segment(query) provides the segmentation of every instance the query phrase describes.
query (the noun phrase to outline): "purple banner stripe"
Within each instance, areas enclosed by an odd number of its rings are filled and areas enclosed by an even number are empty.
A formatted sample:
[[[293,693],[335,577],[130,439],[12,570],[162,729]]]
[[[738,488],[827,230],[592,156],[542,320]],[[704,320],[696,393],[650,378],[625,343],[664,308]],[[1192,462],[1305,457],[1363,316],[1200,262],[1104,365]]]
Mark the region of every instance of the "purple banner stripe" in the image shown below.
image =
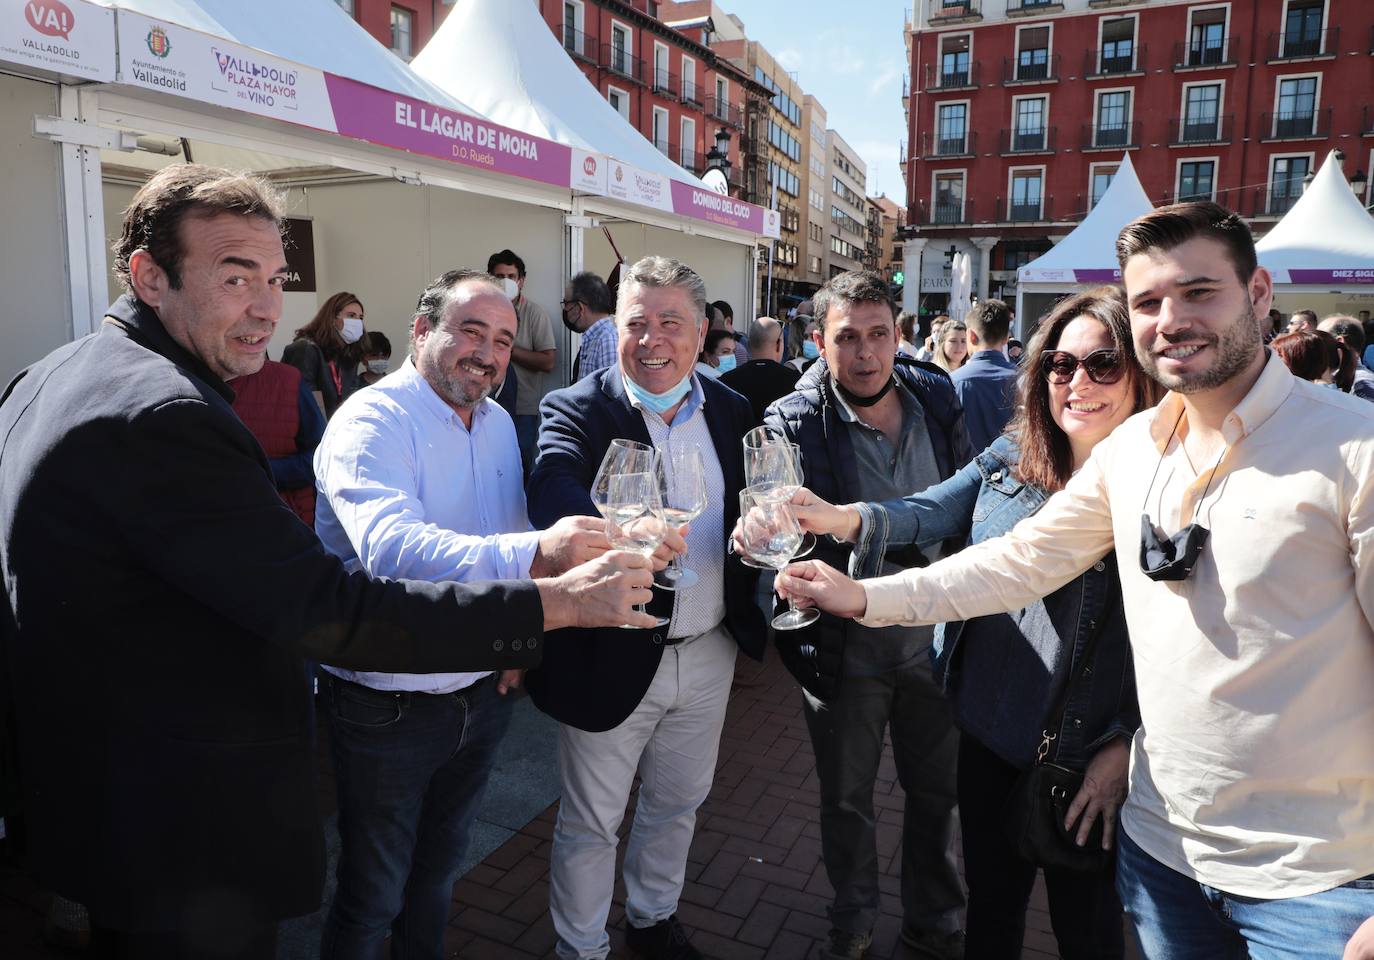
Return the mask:
[[[1121,279],[1120,271],[1116,269],[1074,269],[1075,282],[1096,283],[1119,283]]]
[[[1374,267],[1355,269],[1288,269],[1290,282],[1301,284],[1374,284]]]

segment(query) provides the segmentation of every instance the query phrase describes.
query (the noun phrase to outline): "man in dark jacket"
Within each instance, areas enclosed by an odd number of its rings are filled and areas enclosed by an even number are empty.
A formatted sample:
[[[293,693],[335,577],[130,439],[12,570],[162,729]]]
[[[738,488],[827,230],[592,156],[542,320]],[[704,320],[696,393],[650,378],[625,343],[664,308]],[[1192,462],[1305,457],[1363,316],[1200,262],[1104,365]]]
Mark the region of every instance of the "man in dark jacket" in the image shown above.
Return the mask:
[[[865,955],[880,905],[873,792],[886,728],[890,727],[898,777],[906,795],[902,856],[903,940],[920,955],[939,958],[963,956],[959,914],[965,906],[955,860],[957,735],[949,708],[930,674],[931,629],[871,629],[823,614],[814,627],[776,634],[781,659],[804,688],[804,706],[820,780],[822,855],[835,894],[830,912],[832,931],[821,957],[854,960]],[[934,367],[896,356],[896,309],[881,275],[856,270],[831,279],[814,297],[821,357],[800,379],[797,391],[770,407],[764,420],[800,446],[806,486],[829,502],[888,500],[945,480],[972,457],[961,410],[948,377]],[[844,570],[850,550],[823,538],[815,556]],[[888,556],[891,569],[928,562],[916,549]]]
[[[649,595],[645,561],[623,555],[552,579],[464,585],[373,580],[346,572],[279,498],[264,451],[233,411],[226,380],[256,372],[281,311],[286,264],[280,236],[281,202],[269,184],[213,168],[179,164],[162,169],[138,192],[126,214],[114,266],[129,292],[112,306],[99,332],[61,348],[21,374],[0,399],[0,565],[5,591],[0,628],[16,721],[20,776],[34,867],[54,892],[88,905],[99,949],[119,957],[273,957],[276,921],[317,909],[324,879],[323,835],[316,816],[307,658],[359,669],[430,672],[533,667],[542,657],[544,629],[643,621],[627,605]]]
[[[1012,313],[1002,300],[985,299],[972,309],[966,321],[969,347],[969,361],[952,373],[952,380],[963,411],[972,449],[980,453],[1001,435],[1014,412],[1019,369],[1003,352],[1009,336]]]
[[[550,865],[550,904],[561,959],[605,958],[610,946],[605,926],[613,895],[617,834],[636,773],[643,777],[624,866],[628,946],[650,960],[688,960],[699,957],[675,917],[698,808],[711,788],[737,648],[760,660],[767,640],[760,611],[752,599],[757,575],[725,552],[726,535],[735,523],[743,477],[742,438],[753,422],[743,397],[692,372],[706,332],[704,283],[694,271],[674,259],[647,257],[627,269],[618,288],[618,363],[544,398],[538,457],[527,488],[531,521],[540,526],[570,515],[596,515],[589,491],[605,452],[616,437],[653,445],[660,453],[671,485],[676,451],[701,452],[708,504],[685,533],[685,566],[699,579],[673,592],[656,592],[649,612],[671,617],[663,627],[629,633],[617,630],[569,631],[550,644],[547,659],[525,680],[536,705],[560,721],[559,762],[563,788]]]
[[[761,423],[766,409],[772,402],[793,392],[800,372],[781,364],[783,348],[783,331],[780,322],[766,317],[757,318],[749,333],[749,351],[752,359],[721,375],[720,382],[746,397],[750,403],[756,423]]]

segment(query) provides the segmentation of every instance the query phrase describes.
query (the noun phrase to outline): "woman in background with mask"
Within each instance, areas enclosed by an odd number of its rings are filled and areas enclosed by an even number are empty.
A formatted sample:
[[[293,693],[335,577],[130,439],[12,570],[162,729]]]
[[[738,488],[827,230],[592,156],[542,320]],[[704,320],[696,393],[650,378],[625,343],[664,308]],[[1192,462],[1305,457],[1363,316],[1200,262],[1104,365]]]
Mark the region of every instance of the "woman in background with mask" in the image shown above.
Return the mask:
[[[369,331],[359,342],[363,358],[363,369],[359,377],[364,385],[370,385],[375,383],[389,372],[389,362],[392,352],[392,346],[388,338],[379,331]]]
[[[331,416],[343,400],[363,384],[357,368],[362,357],[360,341],[364,334],[364,309],[359,299],[350,292],[339,292],[329,297],[309,323],[295,332],[296,339],[284,349],[282,361],[298,368],[327,417]]]
[[[719,328],[708,331],[706,336],[703,350],[699,354],[695,369],[698,374],[717,380],[722,374],[736,368],[736,358],[734,352],[734,339],[730,332]]]
[[[819,325],[814,319],[808,317],[800,342],[800,346],[797,355],[785,364],[800,372],[804,372],[819,356],[819,347],[813,335],[819,331]]]

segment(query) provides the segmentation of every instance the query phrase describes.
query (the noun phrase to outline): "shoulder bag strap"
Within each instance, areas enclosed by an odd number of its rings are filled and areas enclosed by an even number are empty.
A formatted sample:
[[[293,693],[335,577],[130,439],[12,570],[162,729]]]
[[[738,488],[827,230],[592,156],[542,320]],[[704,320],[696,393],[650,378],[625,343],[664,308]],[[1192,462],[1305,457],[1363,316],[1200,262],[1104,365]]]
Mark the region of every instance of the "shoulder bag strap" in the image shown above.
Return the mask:
[[[1044,762],[1056,742],[1066,708],[1076,680],[1080,679],[1091,665],[1097,644],[1114,612],[1120,593],[1119,589],[1109,591],[1096,625],[1085,644],[1078,672],[1070,672],[1046,716],[1035,761],[1036,765]],[[1054,751],[1057,758],[1058,748],[1055,744]]]

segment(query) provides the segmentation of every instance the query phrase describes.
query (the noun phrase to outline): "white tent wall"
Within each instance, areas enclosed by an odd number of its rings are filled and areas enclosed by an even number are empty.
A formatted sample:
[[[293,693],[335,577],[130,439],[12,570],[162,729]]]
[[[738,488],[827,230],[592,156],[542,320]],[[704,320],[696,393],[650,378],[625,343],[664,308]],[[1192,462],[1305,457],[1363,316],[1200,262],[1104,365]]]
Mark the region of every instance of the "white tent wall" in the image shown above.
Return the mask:
[[[1275,284],[1274,306],[1286,316],[1300,309],[1312,309],[1320,318],[1336,314],[1340,314],[1358,317],[1360,311],[1374,311],[1374,289],[1362,292],[1357,290],[1341,291],[1332,291],[1328,289]]]
[[[634,222],[614,222],[607,220],[605,224],[627,265],[647,255],[667,256],[680,260],[701,275],[706,284],[708,300],[726,300],[734,308],[736,329],[744,331],[752,319],[751,283],[753,274],[751,247]],[[584,268],[606,278],[616,261],[615,256],[600,227],[584,231]]]
[[[0,323],[0,388],[27,366],[72,338],[72,322],[62,218],[65,205],[62,191],[61,146],[33,136],[33,117],[59,115],[59,86],[48,83],[0,73],[0,171],[0,206],[7,229],[0,231],[0,285],[5,291],[4,319]]]

